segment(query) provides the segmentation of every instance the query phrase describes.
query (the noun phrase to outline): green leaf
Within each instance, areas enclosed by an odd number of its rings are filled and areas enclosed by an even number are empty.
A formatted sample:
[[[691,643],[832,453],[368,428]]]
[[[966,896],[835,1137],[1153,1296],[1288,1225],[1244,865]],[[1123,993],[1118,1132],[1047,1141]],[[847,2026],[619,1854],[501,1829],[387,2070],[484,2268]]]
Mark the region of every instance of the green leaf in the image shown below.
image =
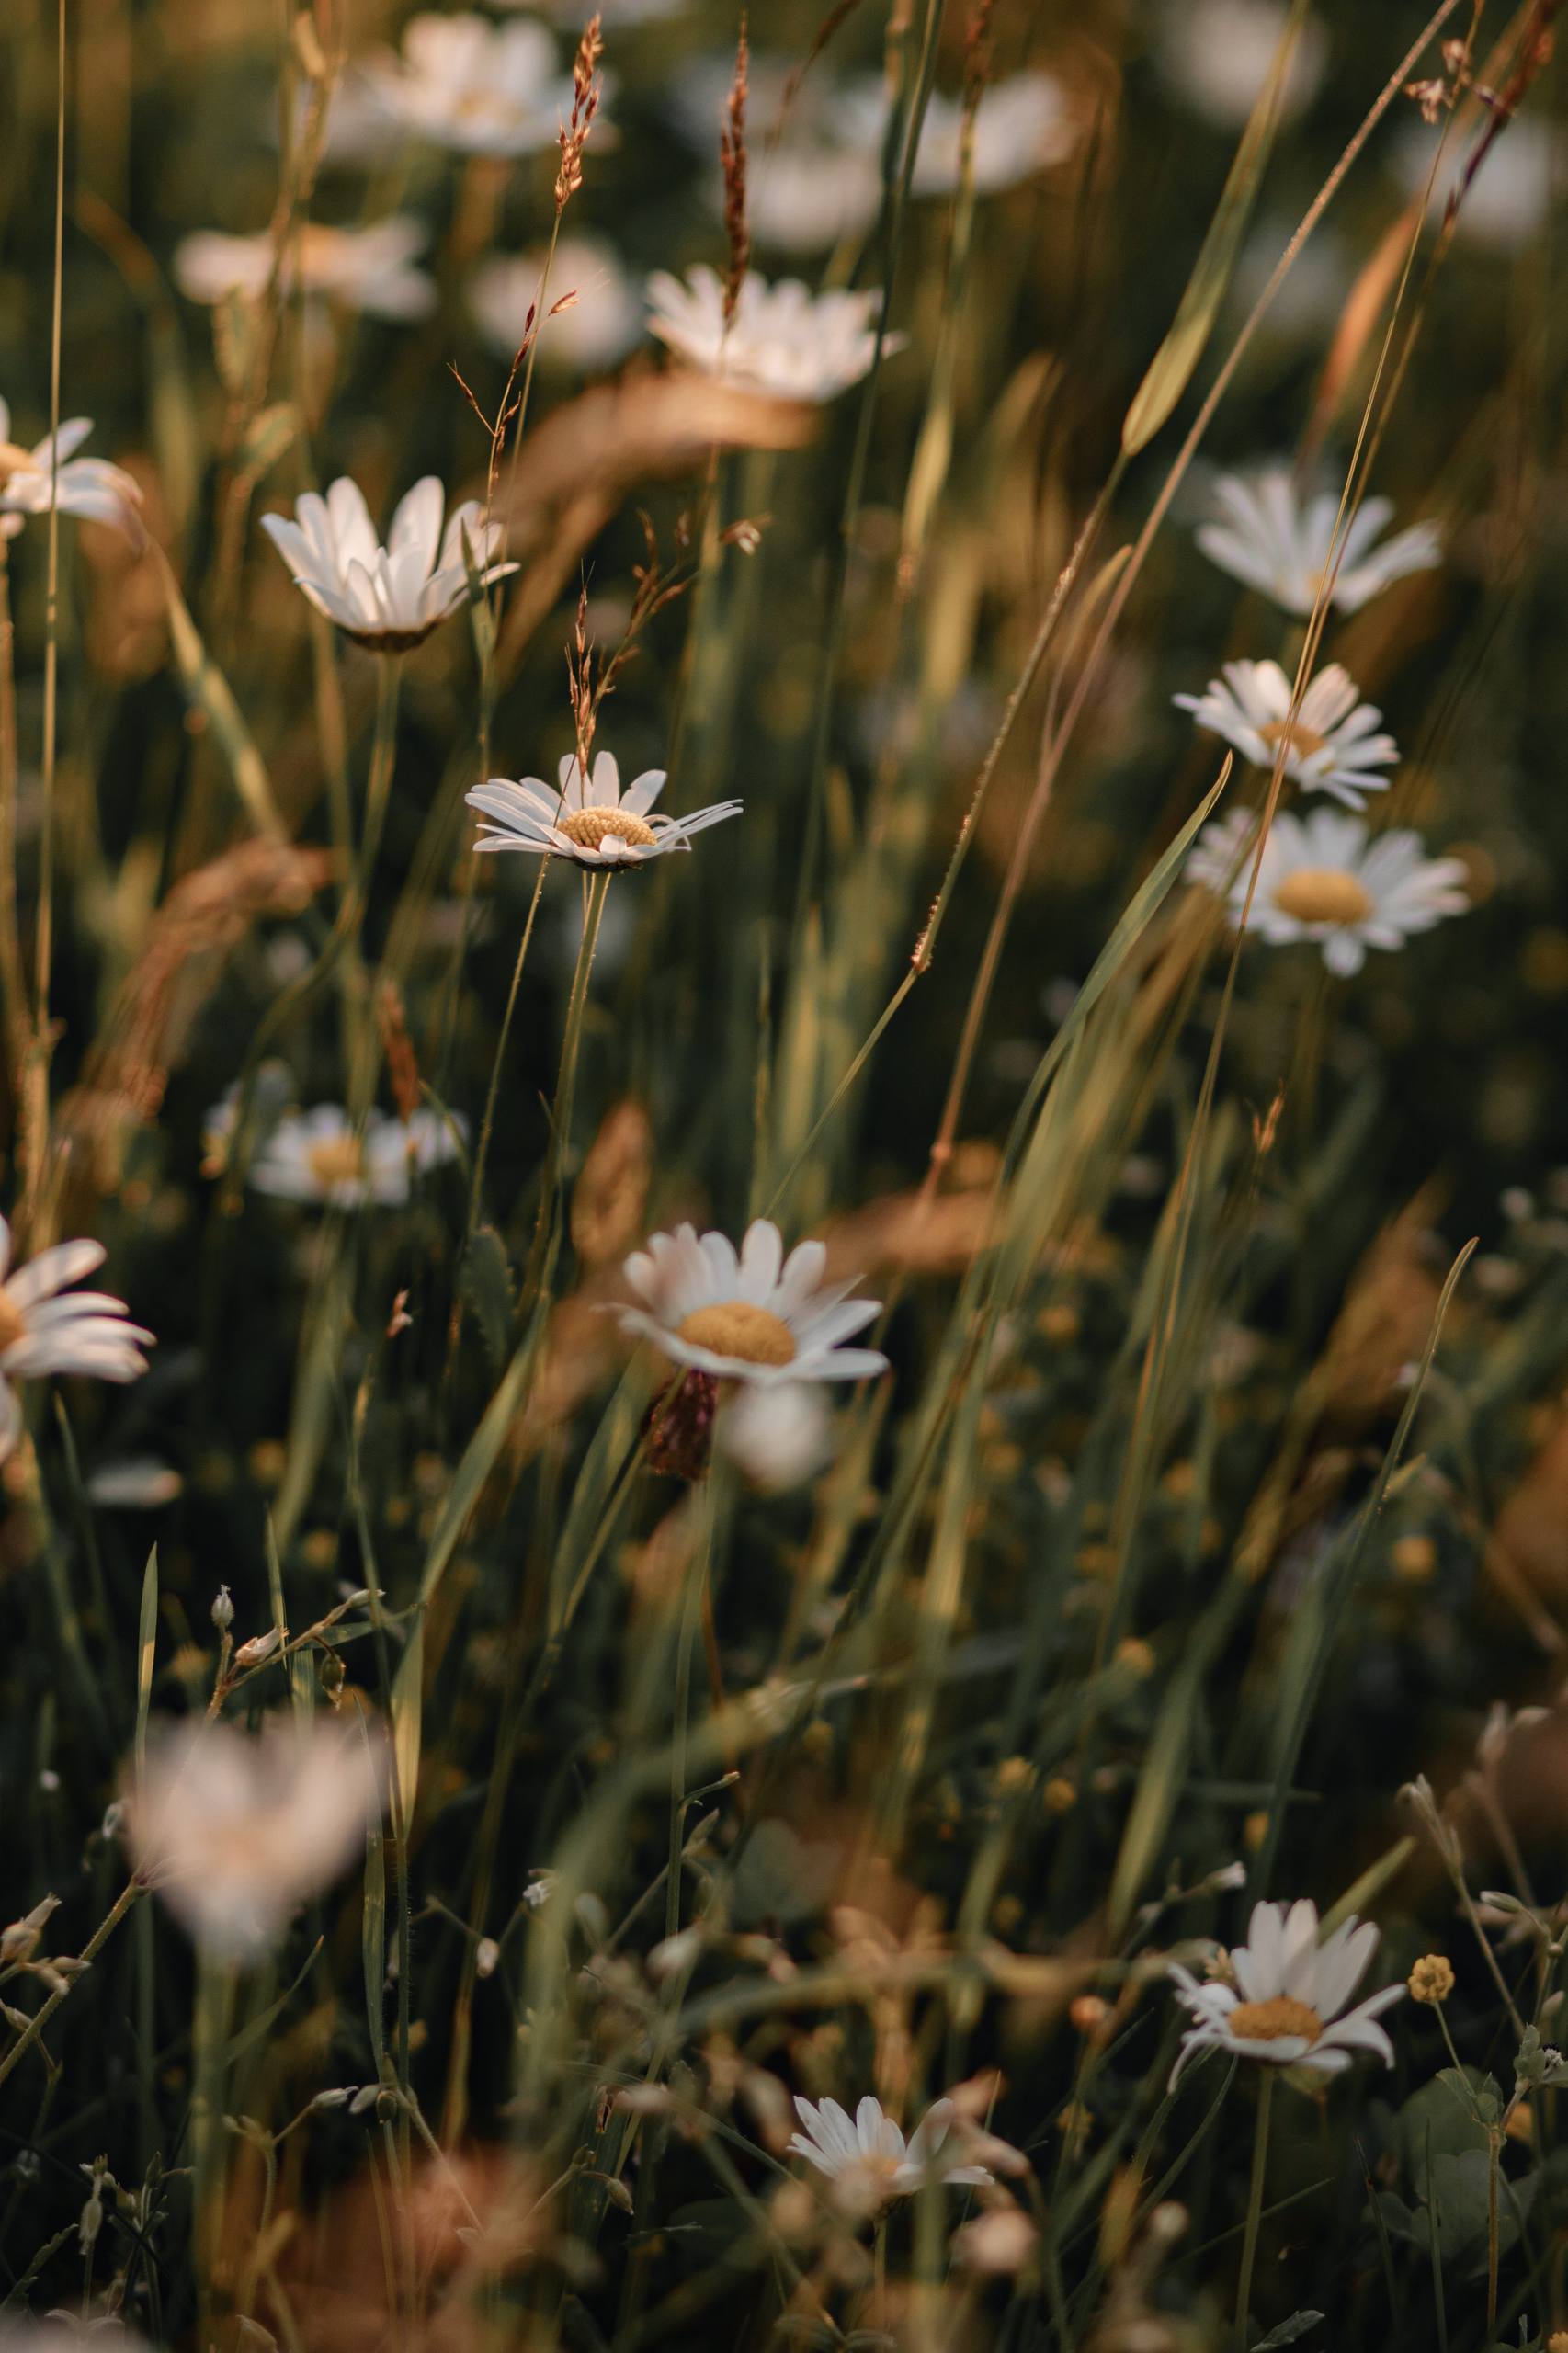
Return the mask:
[[[225,677],[210,658],[168,563],[154,543],[152,551],[159,570],[166,602],[171,642],[187,701],[206,717],[222,751],[239,797],[257,831],[278,842],[287,839],[287,830],[274,801],[266,768]]]
[[[259,481],[286,452],[300,432],[301,420],[295,404],[284,401],[263,409],[251,421],[236,455],[236,470],[255,481]]]
[[[1161,429],[1190,381],[1210,335],[1234,268],[1241,244],[1273,142],[1285,82],[1305,13],[1306,0],[1294,0],[1290,18],[1281,37],[1268,76],[1250,115],[1223,189],[1176,313],[1130,406],[1122,427],[1122,448],[1129,456],[1138,453]]]
[[[505,1365],[510,1347],[516,1303],[511,1267],[504,1242],[494,1227],[485,1224],[476,1230],[463,1256],[458,1279],[463,1297],[473,1311],[493,1367]]]
[[[152,1689],[154,1673],[159,1583],[157,1545],[151,1549],[143,1574],[139,1618],[138,1656],[138,1691],[134,1754],[139,1777],[144,1766]]]
[[[416,1802],[421,1752],[424,1653],[424,1616],[416,1616],[413,1631],[397,1669],[391,1696],[392,1750],[396,1777],[396,1823],[399,1837],[406,1837]]]
[[[1251,2353],[1276,2353],[1276,2349],[1293,2344],[1324,2318],[1324,2313],[1311,2310],[1301,2310],[1280,2323],[1253,2346]]]

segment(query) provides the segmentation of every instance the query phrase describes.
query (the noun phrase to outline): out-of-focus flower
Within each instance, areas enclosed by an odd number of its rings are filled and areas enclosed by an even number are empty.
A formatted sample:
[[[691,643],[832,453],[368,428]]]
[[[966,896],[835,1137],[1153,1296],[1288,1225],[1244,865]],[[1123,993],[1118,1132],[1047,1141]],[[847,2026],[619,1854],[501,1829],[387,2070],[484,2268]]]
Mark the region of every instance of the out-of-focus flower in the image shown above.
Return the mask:
[[[409,1199],[413,1175],[432,1170],[455,1156],[464,1130],[461,1120],[419,1109],[406,1122],[372,1108],[360,1134],[343,1106],[324,1103],[302,1112],[287,1112],[269,1131],[249,1167],[248,1181],[256,1190],[284,1199],[340,1209],[402,1205]],[[226,1104],[209,1114],[209,1135],[226,1134],[233,1125],[233,1107]]]
[[[603,239],[562,236],[556,244],[537,335],[538,363],[591,373],[612,367],[638,340],[642,331],[642,305],[614,246]],[[485,340],[508,360],[522,346],[543,283],[546,256],[543,249],[519,256],[492,256],[481,264],[469,281],[470,305]]]
[[[972,170],[975,188],[981,194],[994,193],[1021,183],[1066,160],[1079,141],[1080,126],[1059,81],[1045,72],[1027,71],[985,85],[974,114]],[[911,182],[912,192],[918,196],[951,196],[960,185],[964,106],[960,100],[932,92],[926,104]],[[846,85],[833,103],[842,137],[848,145],[873,155],[880,153],[886,127],[887,94],[881,77],[864,77]]]
[[[1568,150],[1558,128],[1523,114],[1511,119],[1500,135],[1493,139],[1460,202],[1455,234],[1495,252],[1516,251],[1528,244],[1560,203],[1568,165]],[[1434,133],[1411,122],[1391,150],[1394,169],[1411,198],[1420,198],[1432,169]],[[1436,222],[1443,219],[1450,194],[1464,167],[1465,145],[1451,141],[1433,187],[1430,209]]]
[[[74,456],[93,430],[92,419],[79,418],[62,421],[56,436],[48,436],[29,451],[12,441],[10,405],[0,398],[0,539],[10,540],[21,531],[28,517],[47,515],[52,504],[62,514],[111,525],[139,550],[146,544],[140,487],[130,474],[106,460]]]
[[[102,1463],[87,1478],[85,1488],[90,1501],[101,1507],[155,1509],[178,1497],[185,1484],[178,1472],[161,1461],[148,1457],[130,1457]]]
[[[801,2155],[830,2180],[835,2197],[855,2211],[870,2213],[934,2182],[978,2186],[990,2185],[994,2177],[984,2167],[952,2163],[941,2151],[957,2112],[951,2100],[937,2100],[907,2140],[873,2095],[861,2098],[853,2119],[831,2097],[818,2105],[797,2096],[793,2105],[805,2131],[790,2136],[789,2153]]]
[[[690,1223],[652,1237],[647,1248],[626,1261],[625,1278],[646,1305],[619,1310],[622,1330],[646,1337],[675,1361],[710,1376],[776,1388],[795,1382],[871,1377],[888,1369],[881,1352],[842,1346],[878,1314],[879,1302],[848,1298],[855,1279],[820,1289],[827,1251],[817,1239],[801,1243],[786,1260],[778,1226],[759,1219],[748,1228],[739,1257],[728,1237],[713,1231],[699,1237]]]
[[[1197,2021],[1184,2035],[1172,2082],[1194,2055],[1215,2048],[1233,2057],[1329,2075],[1341,2072],[1364,2052],[1392,2064],[1394,2051],[1376,2018],[1405,1995],[1402,1984],[1385,1988],[1352,2008],[1346,2008],[1380,1943],[1377,1926],[1350,1918],[1321,1943],[1316,1905],[1304,1900],[1290,1905],[1260,1903],[1252,1914],[1246,1944],[1233,1949],[1229,1957],[1234,1984],[1198,1982],[1180,1963],[1169,1966],[1180,1999]]]
[[[1455,858],[1427,859],[1419,835],[1402,829],[1372,837],[1362,819],[1318,809],[1301,819],[1290,812],[1276,813],[1265,844],[1248,924],[1254,933],[1272,945],[1318,944],[1329,971],[1346,976],[1361,969],[1368,949],[1397,949],[1411,937],[1430,929],[1446,916],[1468,911],[1464,866]],[[1188,861],[1187,874],[1211,890],[1228,893],[1232,921],[1241,923],[1252,871],[1253,813],[1235,810],[1205,830]]]
[[[743,803],[730,801],[678,818],[653,813],[653,806],[665,781],[665,771],[647,771],[621,791],[617,760],[607,751],[597,753],[585,789],[575,753],[560,762],[558,790],[531,776],[516,781],[495,777],[468,792],[466,801],[485,821],[474,848],[483,852],[515,851],[565,858],[591,871],[642,863],[672,851],[689,849],[691,835],[740,813]]]
[[[83,1240],[56,1245],[8,1275],[11,1242],[9,1224],[0,1217],[0,1461],[11,1453],[21,1429],[21,1406],[9,1383],[17,1380],[60,1374],[83,1375],[117,1383],[131,1382],[148,1370],[141,1348],[153,1344],[153,1335],[131,1322],[125,1302],[108,1294],[69,1291],[67,1288],[103,1265],[107,1253],[97,1242]]]
[[[1290,15],[1286,0],[1165,0],[1158,10],[1154,56],[1165,81],[1192,109],[1225,129],[1245,123],[1267,78]],[[1306,108],[1322,82],[1327,47],[1322,27],[1309,17],[1303,24],[1287,72],[1280,109],[1286,119]]]
[[[1383,497],[1367,497],[1335,540],[1341,503],[1336,493],[1323,493],[1301,504],[1290,467],[1277,462],[1249,476],[1224,475],[1213,486],[1222,519],[1200,526],[1196,535],[1199,547],[1218,566],[1270,597],[1290,613],[1305,615],[1314,610],[1334,564],[1330,603],[1347,612],[1357,611],[1395,579],[1441,563],[1441,540],[1437,525],[1423,521],[1375,545],[1393,512],[1392,502]]]
[[[585,9],[582,0],[496,0],[496,5],[506,7],[540,6],[564,28],[579,30],[587,14],[597,13],[606,29],[632,28],[647,23],[664,20],[685,12],[689,0],[595,0],[595,5]]]
[[[307,223],[291,236],[286,247],[278,281],[284,292],[299,290],[370,315],[396,322],[426,317],[437,301],[435,281],[414,263],[426,244],[428,233],[423,223],[408,216],[393,216],[358,230]],[[259,297],[272,278],[275,250],[270,235],[239,236],[215,231],[198,231],[183,238],[174,256],[174,273],[183,293],[193,301],[215,306],[233,293]]]
[[[830,1419],[818,1392],[801,1381],[774,1387],[744,1389],[716,1424],[716,1443],[756,1486],[767,1492],[779,1491],[803,1483],[827,1460],[831,1451]]]
[[[297,500],[295,521],[271,513],[260,520],[308,600],[352,638],[376,651],[403,653],[418,643],[469,599],[469,563],[485,585],[516,570],[516,564],[495,561],[506,534],[499,521],[485,522],[477,501],[463,502],[442,526],[445,494],[438,478],[426,475],[413,486],[394,510],[387,546],[380,545],[362,493],[347,476],[333,483],[324,497],[309,492]]]
[[[650,331],[694,368],[733,384],[785,399],[812,403],[829,402],[868,372],[876,353],[873,322],[881,303],[880,291],[834,290],[813,296],[801,280],[767,281],[752,272],[741,285],[734,318],[726,327],[723,282],[711,267],[699,264],[688,270],[685,282],[662,270],[649,278]],[[882,349],[892,350],[903,339],[888,337]]]
[[[389,52],[367,62],[363,72],[379,102],[406,131],[460,153],[509,158],[551,148],[571,104],[572,84],[559,73],[555,41],[545,28],[530,21],[494,26],[477,14],[463,12],[449,16],[427,12],[414,16],[403,30],[401,56]]]
[[[874,222],[881,198],[881,174],[874,153],[815,138],[789,137],[776,145],[762,145],[748,161],[747,228],[756,242],[794,254],[827,251],[843,238],[861,236]]]
[[[1358,701],[1357,685],[1340,665],[1328,665],[1311,681],[1292,719],[1293,682],[1277,663],[1239,661],[1224,665],[1221,678],[1210,681],[1203,696],[1176,695],[1175,704],[1191,712],[1200,726],[1229,740],[1253,765],[1271,771],[1282,743],[1287,747],[1283,772],[1307,790],[1325,791],[1353,810],[1360,810],[1368,792],[1387,790],[1388,779],[1372,772],[1398,762],[1398,746],[1390,735],[1378,733],[1381,711]]]
[[[203,1950],[228,1961],[258,1957],[276,1942],[300,1904],[332,1882],[352,1856],[384,1803],[379,1756],[358,1727],[312,1721],[276,1722],[257,1736],[218,1723],[167,1728],[151,1745],[142,1773],[126,1785],[125,1827],[137,1875],[163,1897]]]

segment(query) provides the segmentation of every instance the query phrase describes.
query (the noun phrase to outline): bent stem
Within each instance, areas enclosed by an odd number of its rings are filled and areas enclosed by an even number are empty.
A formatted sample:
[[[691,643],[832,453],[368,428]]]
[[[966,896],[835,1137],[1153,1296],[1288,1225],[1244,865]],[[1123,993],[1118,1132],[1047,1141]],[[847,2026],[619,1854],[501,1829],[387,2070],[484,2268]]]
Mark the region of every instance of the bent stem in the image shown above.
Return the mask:
[[[1254,2152],[1238,2289],[1233,2353],[1247,2353],[1249,2307],[1266,2177],[1270,2116],[1274,2086],[1274,2068],[1266,2065],[1262,2073],[1255,2130]]]

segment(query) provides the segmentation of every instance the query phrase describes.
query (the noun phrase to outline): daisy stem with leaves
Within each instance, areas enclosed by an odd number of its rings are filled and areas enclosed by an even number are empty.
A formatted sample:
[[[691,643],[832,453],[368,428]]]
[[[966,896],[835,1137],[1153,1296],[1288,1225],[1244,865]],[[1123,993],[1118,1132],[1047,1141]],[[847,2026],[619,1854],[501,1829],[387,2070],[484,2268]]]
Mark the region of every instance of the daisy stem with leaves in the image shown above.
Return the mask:
[[[1275,2076],[1271,2067],[1259,2070],[1258,2103],[1255,2123],[1254,2150],[1238,2287],[1233,2353],[1247,2353],[1250,2302],[1267,2170],[1271,2109]]]

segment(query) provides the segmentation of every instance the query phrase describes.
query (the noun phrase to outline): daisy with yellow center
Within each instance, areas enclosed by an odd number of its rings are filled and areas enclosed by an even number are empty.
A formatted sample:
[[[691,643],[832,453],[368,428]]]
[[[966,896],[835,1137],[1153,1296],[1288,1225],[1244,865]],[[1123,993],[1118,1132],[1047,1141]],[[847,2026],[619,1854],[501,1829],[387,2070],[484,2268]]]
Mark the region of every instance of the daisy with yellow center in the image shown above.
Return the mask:
[[[1400,756],[1393,738],[1379,731],[1381,711],[1358,700],[1356,685],[1340,665],[1330,665],[1311,681],[1292,716],[1293,682],[1277,663],[1239,661],[1225,665],[1221,678],[1211,680],[1202,696],[1177,695],[1176,705],[1191,712],[1199,726],[1226,739],[1256,767],[1272,772],[1283,748],[1283,773],[1307,790],[1328,792],[1349,808],[1360,810],[1368,792],[1387,790],[1388,778],[1374,772],[1393,766]]]
[[[148,1370],[142,1348],[152,1344],[153,1335],[131,1323],[124,1302],[109,1295],[67,1289],[103,1264],[106,1254],[100,1244],[87,1240],[70,1241],[44,1250],[26,1265],[10,1272],[10,1226],[0,1217],[0,1461],[11,1453],[22,1428],[21,1407],[9,1383],[17,1380],[58,1374],[83,1375],[121,1384],[136,1379]]]
[[[818,2105],[797,2096],[793,2105],[805,2131],[794,2134],[787,2146],[825,2177],[837,2202],[855,2212],[871,2213],[933,2183],[986,2187],[994,2178],[985,2166],[958,2163],[942,2152],[958,2112],[951,2099],[937,2100],[908,2139],[873,2095],[860,2099],[853,2119],[831,2097]]]
[[[886,1370],[888,1360],[878,1351],[841,1345],[876,1317],[880,1302],[848,1297],[855,1281],[823,1287],[826,1251],[821,1241],[801,1242],[786,1260],[778,1229],[767,1220],[750,1225],[738,1256],[729,1238],[713,1231],[699,1236],[689,1223],[653,1237],[647,1247],[626,1261],[625,1279],[642,1303],[619,1310],[621,1329],[650,1340],[673,1361],[714,1379],[764,1387],[873,1376]]]
[[[732,800],[678,818],[651,813],[665,780],[665,771],[647,771],[621,790],[618,761],[607,750],[597,753],[585,784],[575,753],[561,760],[556,789],[531,776],[516,781],[494,777],[467,793],[467,801],[484,820],[474,846],[479,852],[518,852],[562,858],[595,872],[641,863],[671,851],[689,849],[692,835],[741,812],[742,802]]]
[[[1301,500],[1291,466],[1278,460],[1250,475],[1223,475],[1215,483],[1216,519],[1199,528],[1196,540],[1200,550],[1220,568],[1268,596],[1289,612],[1303,616],[1314,610],[1327,590],[1329,603],[1348,613],[1358,610],[1397,579],[1441,563],[1441,535],[1434,523],[1422,522],[1384,540],[1381,536],[1393,514],[1392,502],[1380,496],[1367,497],[1343,520],[1341,495],[1332,489]]]
[[[1468,911],[1464,867],[1455,858],[1428,859],[1415,832],[1396,829],[1373,837],[1362,819],[1321,808],[1302,818],[1287,812],[1276,814],[1263,847],[1249,912],[1247,903],[1256,856],[1256,813],[1238,809],[1205,829],[1187,863],[1188,878],[1227,898],[1232,920],[1274,946],[1315,943],[1330,971],[1343,976],[1358,972],[1369,949],[1393,950],[1451,915]]]
[[[1390,1986],[1351,2007],[1350,2002],[1378,1947],[1379,1930],[1352,1917],[1324,1938],[1314,1904],[1305,1900],[1290,1905],[1260,1903],[1252,1913],[1247,1941],[1229,1953],[1231,1982],[1200,1982],[1177,1963],[1169,1972],[1194,2022],[1184,2035],[1172,2082],[1193,2057],[1210,2050],[1263,2063],[1328,2075],[1341,2072],[1363,2052],[1392,2064],[1393,2049],[1377,2017],[1403,1996],[1403,1985]]]
[[[296,1201],[341,1209],[402,1205],[409,1199],[414,1175],[431,1170],[458,1154],[463,1137],[462,1122],[428,1110],[416,1110],[406,1122],[374,1109],[358,1127],[341,1105],[323,1104],[302,1112],[286,1111],[259,1144],[248,1171],[248,1181],[256,1191]],[[225,1141],[233,1124],[233,1106],[227,1102],[209,1118],[210,1142]]]

